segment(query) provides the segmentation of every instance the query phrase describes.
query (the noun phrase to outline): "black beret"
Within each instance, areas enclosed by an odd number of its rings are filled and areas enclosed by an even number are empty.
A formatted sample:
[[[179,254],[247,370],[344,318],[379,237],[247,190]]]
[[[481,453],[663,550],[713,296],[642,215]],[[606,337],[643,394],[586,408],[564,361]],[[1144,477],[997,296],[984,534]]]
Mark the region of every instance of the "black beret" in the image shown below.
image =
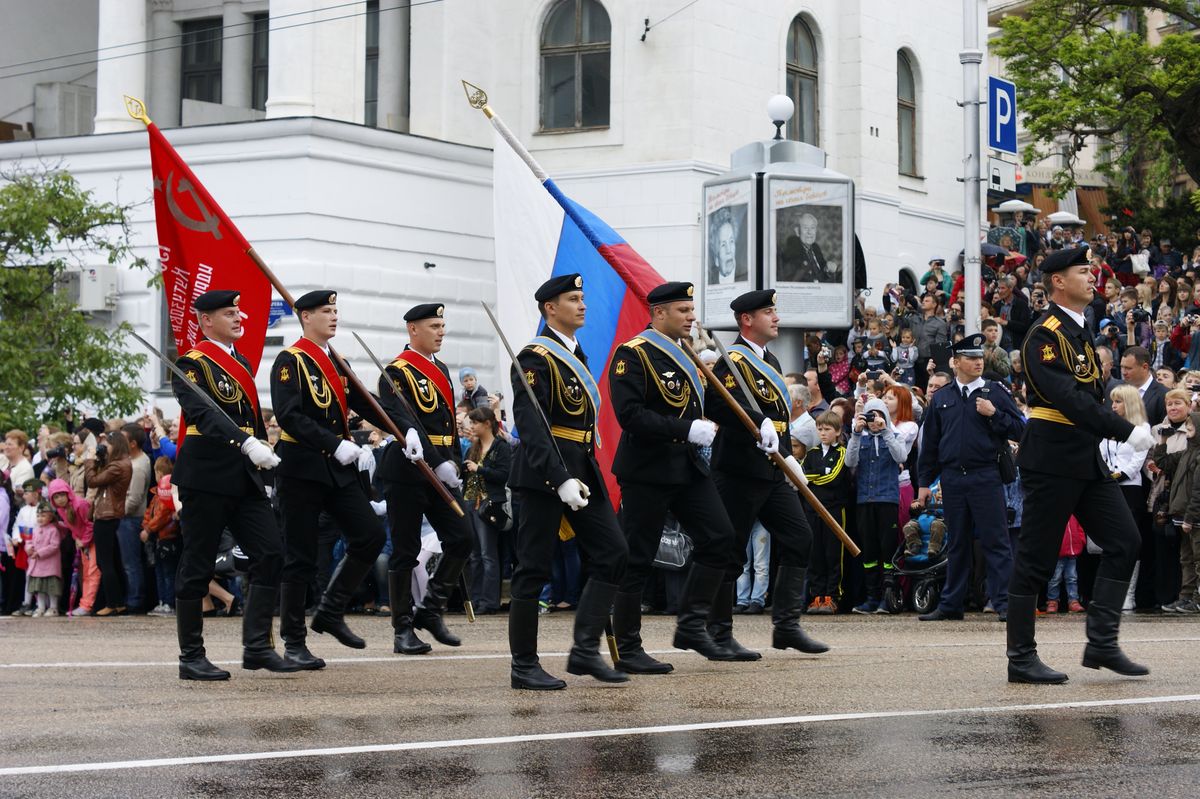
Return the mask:
[[[1085,247],[1075,247],[1062,249],[1051,252],[1043,261],[1040,267],[1043,274],[1049,274],[1062,271],[1072,266],[1088,263],[1088,257],[1089,249]]]
[[[776,305],[776,292],[772,290],[757,290],[745,293],[734,299],[729,306],[735,314],[754,312],[758,310]]]
[[[319,289],[307,293],[296,299],[293,306],[296,311],[309,310],[321,307],[327,305],[335,305],[337,300],[337,292],[327,289]]]
[[[669,282],[658,286],[650,291],[646,298],[649,306],[682,301],[692,301],[694,297],[694,285],[689,282]]]
[[[578,273],[570,274],[552,277],[540,286],[534,294],[536,302],[541,303],[549,301],[564,293],[583,289],[583,277]]]
[[[415,306],[403,315],[404,322],[414,322],[432,318],[440,318],[444,316],[444,305],[439,303],[428,303]]]
[[[197,311],[205,312],[217,310],[228,307],[235,307],[239,304],[240,292],[233,290],[210,290],[199,295],[193,302],[193,308]]]
[[[982,333],[977,333],[965,337],[961,340],[953,345],[952,350],[953,355],[957,356],[976,357],[984,357],[984,351],[983,349],[986,338]]]

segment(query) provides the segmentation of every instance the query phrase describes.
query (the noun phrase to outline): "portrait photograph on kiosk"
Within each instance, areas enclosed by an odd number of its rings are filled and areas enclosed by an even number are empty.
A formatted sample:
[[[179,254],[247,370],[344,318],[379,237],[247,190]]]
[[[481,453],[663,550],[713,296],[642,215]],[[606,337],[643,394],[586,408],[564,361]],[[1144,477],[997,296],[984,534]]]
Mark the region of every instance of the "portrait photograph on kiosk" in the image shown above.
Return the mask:
[[[752,217],[750,212],[754,186],[752,179],[740,178],[735,181],[706,185],[704,191],[705,206],[703,290],[704,323],[728,326],[728,303],[737,296],[751,289]]]
[[[851,324],[853,268],[852,184],[844,181],[828,181],[772,177],[768,182],[767,287],[776,289],[780,316],[803,318],[806,327],[833,327]]]

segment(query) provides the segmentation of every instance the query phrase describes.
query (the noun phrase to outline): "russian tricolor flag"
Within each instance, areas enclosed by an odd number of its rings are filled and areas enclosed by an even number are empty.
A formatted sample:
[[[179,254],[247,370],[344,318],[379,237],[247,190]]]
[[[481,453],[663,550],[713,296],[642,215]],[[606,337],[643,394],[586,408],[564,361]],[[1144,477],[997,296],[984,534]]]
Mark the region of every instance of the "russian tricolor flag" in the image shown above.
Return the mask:
[[[577,273],[583,275],[587,320],[578,337],[600,389],[603,404],[599,426],[602,444],[597,453],[614,503],[619,502],[620,491],[610,471],[621,432],[611,407],[607,366],[616,347],[639,333],[648,324],[647,293],[665,280],[611,228],[591,212],[569,199],[535,164],[526,163],[497,130],[494,139],[494,227],[498,309],[501,325],[517,350],[536,334],[541,322],[533,296],[538,286],[554,275]],[[507,354],[501,349],[500,363],[507,363]]]

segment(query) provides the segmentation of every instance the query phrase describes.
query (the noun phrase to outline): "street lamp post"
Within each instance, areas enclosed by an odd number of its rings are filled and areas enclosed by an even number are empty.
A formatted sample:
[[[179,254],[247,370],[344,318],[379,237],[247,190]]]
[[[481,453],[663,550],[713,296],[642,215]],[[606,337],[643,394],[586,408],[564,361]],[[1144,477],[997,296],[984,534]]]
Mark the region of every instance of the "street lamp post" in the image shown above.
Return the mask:
[[[984,54],[979,48],[979,0],[963,0],[964,47],[958,56],[963,67],[964,97],[962,104],[964,115],[964,284],[963,288],[965,333],[969,334],[979,330],[981,311],[981,206],[980,69]]]

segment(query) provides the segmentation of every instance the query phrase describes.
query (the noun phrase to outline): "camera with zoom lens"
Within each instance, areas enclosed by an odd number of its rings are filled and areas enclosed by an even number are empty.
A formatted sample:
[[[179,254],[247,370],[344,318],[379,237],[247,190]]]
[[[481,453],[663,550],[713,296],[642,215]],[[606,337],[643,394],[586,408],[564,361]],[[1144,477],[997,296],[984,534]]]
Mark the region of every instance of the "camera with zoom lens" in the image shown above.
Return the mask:
[[[46,460],[52,460],[66,457],[66,449],[63,445],[49,450],[46,453]]]
[[[1141,324],[1150,320],[1150,313],[1145,309],[1140,307],[1136,307],[1129,312],[1130,313],[1135,324]]]
[[[107,444],[99,444],[96,448],[95,453],[97,462],[104,463],[106,460],[108,452],[108,448]]]

